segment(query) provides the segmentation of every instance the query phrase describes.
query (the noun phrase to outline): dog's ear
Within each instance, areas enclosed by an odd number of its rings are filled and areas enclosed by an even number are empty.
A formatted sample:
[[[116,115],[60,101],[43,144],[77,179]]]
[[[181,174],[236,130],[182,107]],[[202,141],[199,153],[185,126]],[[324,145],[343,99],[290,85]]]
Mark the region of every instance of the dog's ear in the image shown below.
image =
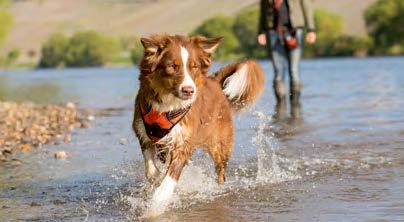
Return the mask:
[[[209,38],[208,38],[201,36],[196,36],[194,37],[193,38],[193,42],[198,45],[202,48],[204,52],[211,54],[216,50],[223,39],[223,37]]]
[[[152,55],[156,55],[160,54],[166,46],[172,42],[172,40],[169,36],[165,35],[155,35],[148,38],[144,37],[143,36],[140,40],[144,48],[145,53],[149,56]]]
[[[161,35],[153,35],[149,37],[142,37],[140,40],[144,48],[144,55],[140,65],[141,68],[144,73],[150,73],[154,72],[161,58],[163,50],[167,47],[167,45],[171,43],[172,41],[169,36],[164,34],[159,34]]]
[[[223,39],[223,37],[211,38],[207,38],[203,36],[197,35],[198,36],[191,37],[191,40],[196,47],[199,48],[200,54],[199,58],[201,63],[201,70],[203,74],[207,73],[211,65],[211,56],[215,51],[216,50]]]
[[[144,48],[145,52],[152,54],[158,53],[157,52],[159,48],[159,43],[154,40],[150,38],[148,38],[142,37],[140,40]]]

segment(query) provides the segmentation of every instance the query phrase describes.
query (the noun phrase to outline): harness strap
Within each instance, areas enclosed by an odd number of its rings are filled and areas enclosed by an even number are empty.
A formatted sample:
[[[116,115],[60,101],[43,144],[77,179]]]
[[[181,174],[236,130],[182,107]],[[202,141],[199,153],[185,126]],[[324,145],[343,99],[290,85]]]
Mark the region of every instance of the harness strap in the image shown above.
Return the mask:
[[[190,107],[180,109],[167,112],[159,112],[153,109],[151,105],[149,104],[146,105],[140,104],[140,109],[143,122],[148,136],[154,143],[159,141],[160,139],[169,134],[173,127],[181,121],[184,116],[188,113]]]

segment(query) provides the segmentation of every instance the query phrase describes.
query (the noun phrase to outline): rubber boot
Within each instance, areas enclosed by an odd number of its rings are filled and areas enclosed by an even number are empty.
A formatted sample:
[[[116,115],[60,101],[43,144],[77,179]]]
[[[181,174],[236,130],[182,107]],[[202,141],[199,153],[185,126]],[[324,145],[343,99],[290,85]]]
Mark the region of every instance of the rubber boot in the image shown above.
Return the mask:
[[[293,120],[300,120],[302,118],[301,111],[301,104],[299,103],[295,104],[291,104],[291,116]]]
[[[285,118],[286,114],[286,92],[285,83],[284,85],[283,81],[274,81],[274,85],[273,86],[276,99],[275,113],[274,118],[277,119],[281,119]]]
[[[300,119],[301,117],[301,106],[300,101],[301,91],[302,85],[299,83],[292,83],[291,86],[290,91],[291,91],[290,95],[291,113],[292,118],[296,119]]]
[[[276,99],[277,104],[280,103],[284,102],[286,99],[286,92],[285,83],[284,85],[283,81],[274,81],[274,82],[273,86]]]
[[[275,108],[275,113],[273,117],[276,120],[281,120],[285,119],[286,115],[286,101],[284,100],[280,102],[277,102]]]

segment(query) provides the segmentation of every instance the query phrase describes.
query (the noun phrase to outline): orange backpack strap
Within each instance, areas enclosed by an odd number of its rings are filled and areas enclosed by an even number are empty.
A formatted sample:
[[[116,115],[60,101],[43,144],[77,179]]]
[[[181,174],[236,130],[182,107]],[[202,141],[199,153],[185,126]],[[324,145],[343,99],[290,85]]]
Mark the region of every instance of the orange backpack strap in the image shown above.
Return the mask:
[[[190,107],[185,108],[163,113],[157,111],[153,109],[151,105],[145,105],[141,104],[140,109],[142,118],[148,137],[154,142],[158,141],[169,133],[175,125],[179,123],[182,119],[189,111]]]

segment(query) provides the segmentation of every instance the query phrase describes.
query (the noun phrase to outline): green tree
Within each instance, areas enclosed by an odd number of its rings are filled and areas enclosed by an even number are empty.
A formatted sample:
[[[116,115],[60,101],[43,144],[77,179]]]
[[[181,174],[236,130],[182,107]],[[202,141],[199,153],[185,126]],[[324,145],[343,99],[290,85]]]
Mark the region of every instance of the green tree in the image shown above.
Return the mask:
[[[14,49],[10,51],[9,51],[7,55],[7,64],[9,64],[9,65],[15,62],[16,62],[19,57],[21,53],[18,49]]]
[[[240,44],[240,53],[244,54],[245,56],[250,57],[263,58],[267,56],[267,53],[264,47],[260,47],[257,42],[256,38],[258,30],[256,29],[258,28],[259,6],[248,7],[240,12],[236,17],[233,27],[233,31],[237,38]]]
[[[367,55],[369,49],[372,47],[373,43],[372,39],[368,36],[352,36],[342,35],[344,36],[339,36],[332,45],[330,50],[332,54],[330,55],[335,56],[363,56]]]
[[[138,65],[143,56],[143,47],[140,41],[140,39],[139,37],[135,37],[133,43],[133,47],[131,51],[131,60],[134,65]]]
[[[118,41],[110,37],[104,36],[94,31],[83,31],[74,34],[70,39],[66,54],[65,61],[66,66],[73,67],[96,66],[104,65],[120,51],[120,46]]]
[[[42,56],[38,67],[57,67],[64,66],[73,67],[96,66],[104,65],[120,52],[120,44],[116,39],[102,35],[94,31],[84,31],[75,33],[72,37],[68,38],[61,34],[54,34],[43,44],[41,52]]]
[[[130,51],[135,47],[136,41],[139,41],[139,37],[131,35],[124,35],[119,38],[119,39],[121,46],[122,50],[126,51]]]
[[[224,37],[224,40],[216,51],[214,56],[219,59],[225,60],[238,58],[239,56],[237,52],[240,46],[238,40],[232,31],[234,20],[232,17],[222,15],[218,15],[207,20],[193,31],[190,35],[197,35],[195,34],[203,35],[207,37],[217,37],[221,36]]]
[[[37,52],[33,49],[31,49],[27,51],[27,56],[31,59],[35,58],[37,54]]]
[[[329,12],[323,9],[317,9],[314,13],[314,18],[316,26],[317,34],[317,39],[316,44],[310,47],[305,47],[305,51],[304,53],[305,57],[309,57],[322,56],[332,55],[332,47],[337,38],[342,35],[344,27],[344,22],[341,16],[337,14]]]
[[[13,21],[11,14],[8,11],[9,1],[7,0],[0,0],[0,44],[4,42],[7,36],[12,25]]]
[[[43,45],[41,51],[42,56],[39,63],[39,67],[45,68],[50,67],[59,67],[64,65],[65,64],[66,54],[69,44],[69,39],[65,36],[63,34],[57,33],[59,34],[54,34],[50,36],[50,37]]]
[[[366,10],[364,15],[367,27],[371,36],[374,38],[376,49],[375,47],[376,53],[404,53],[404,0],[378,0]]]

